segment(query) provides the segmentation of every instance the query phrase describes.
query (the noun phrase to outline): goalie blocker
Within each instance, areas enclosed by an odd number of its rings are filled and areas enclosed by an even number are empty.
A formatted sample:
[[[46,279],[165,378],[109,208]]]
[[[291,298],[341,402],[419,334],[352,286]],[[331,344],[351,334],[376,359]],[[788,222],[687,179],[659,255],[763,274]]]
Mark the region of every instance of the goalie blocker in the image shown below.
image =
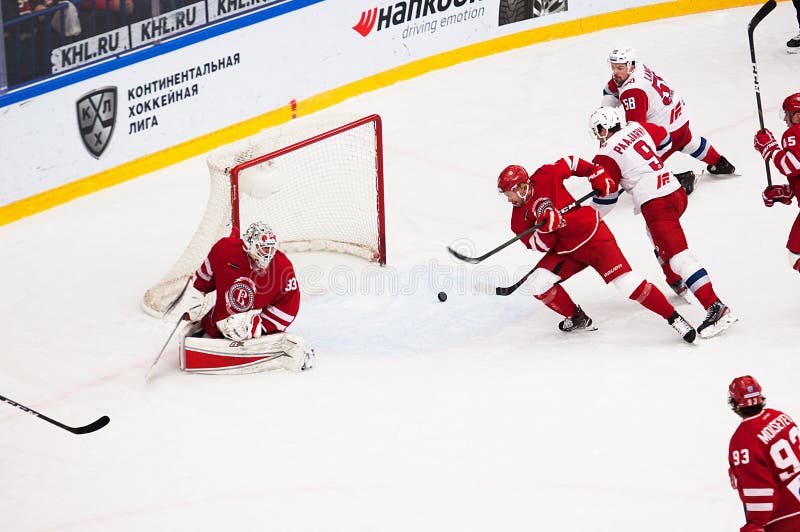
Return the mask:
[[[297,372],[313,368],[315,355],[314,350],[305,346],[303,339],[297,336],[285,333],[277,333],[242,341],[234,341],[223,338],[218,339],[202,337],[203,329],[198,322],[187,324],[181,332],[180,341],[180,368],[187,372],[211,374],[243,374],[280,369],[284,369]]]

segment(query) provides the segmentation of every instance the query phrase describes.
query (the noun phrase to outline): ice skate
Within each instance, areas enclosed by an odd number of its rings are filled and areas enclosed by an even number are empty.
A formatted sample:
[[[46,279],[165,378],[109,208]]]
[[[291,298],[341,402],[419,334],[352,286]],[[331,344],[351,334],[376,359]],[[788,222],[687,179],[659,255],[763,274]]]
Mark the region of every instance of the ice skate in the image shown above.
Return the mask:
[[[674,175],[682,187],[686,192],[687,195],[690,195],[693,191],[696,178],[694,171],[688,171],[686,172],[678,173],[674,173]]]
[[[314,365],[315,361],[315,350],[312,348],[306,348],[305,352],[305,356],[303,364],[300,369],[302,371],[306,371],[312,369]]]
[[[720,158],[716,165],[707,165],[707,171],[712,174],[717,175],[735,175],[735,168],[724,156],[720,156]]]
[[[800,33],[798,35],[791,39],[787,42],[787,53],[800,53]]]
[[[561,331],[568,332],[579,330],[593,331],[598,329],[592,324],[592,321],[578,305],[574,314],[572,317],[566,318],[557,325]]]
[[[670,326],[680,334],[684,341],[689,343],[693,343],[697,334],[694,328],[676,311],[667,320]]]
[[[708,307],[706,317],[697,329],[698,334],[703,338],[709,338],[715,336],[725,330],[739,319],[732,315],[730,309],[718,299]]]

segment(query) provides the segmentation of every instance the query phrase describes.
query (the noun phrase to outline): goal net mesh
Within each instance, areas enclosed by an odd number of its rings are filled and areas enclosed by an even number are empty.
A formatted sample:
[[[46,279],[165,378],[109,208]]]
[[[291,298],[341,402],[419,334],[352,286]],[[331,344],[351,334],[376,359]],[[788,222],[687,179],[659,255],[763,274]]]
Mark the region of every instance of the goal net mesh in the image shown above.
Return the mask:
[[[204,216],[194,236],[175,264],[159,282],[145,293],[142,307],[150,314],[162,316],[180,295],[192,275],[217,240],[234,232],[243,233],[252,222],[262,221],[270,225],[278,236],[281,249],[286,252],[321,250],[351,254],[385,264],[385,248],[383,222],[382,146],[380,117],[372,115],[358,120],[338,118],[320,121],[311,116],[296,120],[277,128],[272,128],[214,151],[207,159],[211,182],[208,201]]]

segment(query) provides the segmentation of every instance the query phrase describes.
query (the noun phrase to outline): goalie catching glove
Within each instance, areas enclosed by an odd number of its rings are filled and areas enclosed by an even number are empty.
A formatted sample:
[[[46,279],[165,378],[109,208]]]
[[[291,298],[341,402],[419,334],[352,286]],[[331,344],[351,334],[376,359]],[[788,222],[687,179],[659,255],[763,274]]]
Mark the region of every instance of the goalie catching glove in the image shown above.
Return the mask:
[[[216,325],[220,332],[227,338],[236,341],[242,341],[260,337],[262,333],[261,320],[260,315],[261,309],[257,309],[241,313],[234,314],[222,320],[217,321]]]

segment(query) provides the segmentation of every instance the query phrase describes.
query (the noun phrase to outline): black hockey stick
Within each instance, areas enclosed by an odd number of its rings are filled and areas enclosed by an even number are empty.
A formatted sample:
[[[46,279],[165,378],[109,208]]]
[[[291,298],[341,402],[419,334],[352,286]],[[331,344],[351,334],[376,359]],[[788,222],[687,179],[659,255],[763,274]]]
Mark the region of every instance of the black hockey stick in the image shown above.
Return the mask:
[[[79,427],[71,427],[57,421],[3,396],[0,396],[0,400],[12,405],[24,411],[74,434],[84,434],[94,432],[104,427],[110,422],[110,418],[107,416],[103,416],[91,423],[87,425]]]
[[[775,0],[768,0],[758,11],[749,22],[748,27],[748,34],[751,59],[754,79],[754,84],[760,129],[764,131],[764,124],[762,106],[758,76],[756,59],[754,45],[754,31],[756,27],[777,5]],[[765,160],[768,188],[772,189],[771,173],[769,163],[770,162]]]
[[[515,283],[513,285],[506,287],[494,287],[481,283],[476,285],[476,289],[481,292],[486,294],[502,296],[506,296],[511,294],[519,288],[530,276],[535,271],[536,267],[531,270]]]
[[[458,252],[447,246],[447,250],[456,258],[465,262],[475,264],[479,263],[526,236],[531,234],[544,224],[540,223],[531,227],[490,251],[478,257],[470,257]],[[599,193],[599,190],[593,190],[559,211],[563,215],[579,206],[588,199],[593,197]]]

